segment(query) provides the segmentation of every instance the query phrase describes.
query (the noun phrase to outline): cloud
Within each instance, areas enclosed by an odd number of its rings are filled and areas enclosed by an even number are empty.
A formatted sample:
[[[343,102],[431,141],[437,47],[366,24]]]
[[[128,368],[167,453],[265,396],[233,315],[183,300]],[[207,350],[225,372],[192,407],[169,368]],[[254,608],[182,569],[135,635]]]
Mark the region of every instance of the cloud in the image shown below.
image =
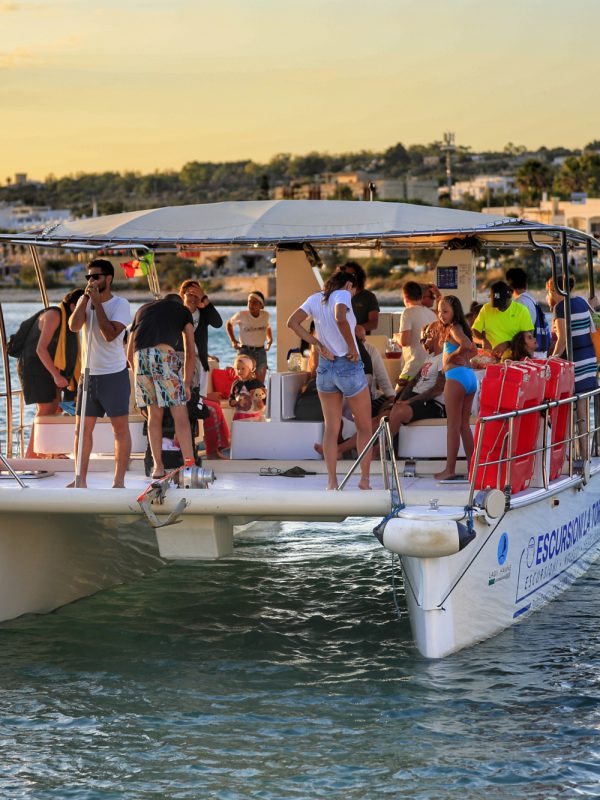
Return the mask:
[[[34,3],[12,2],[0,1],[0,15],[18,12],[26,12],[37,11],[48,8],[47,3]]]
[[[32,64],[35,60],[32,52],[23,48],[17,48],[7,52],[0,52],[0,69],[12,69],[24,65]]]

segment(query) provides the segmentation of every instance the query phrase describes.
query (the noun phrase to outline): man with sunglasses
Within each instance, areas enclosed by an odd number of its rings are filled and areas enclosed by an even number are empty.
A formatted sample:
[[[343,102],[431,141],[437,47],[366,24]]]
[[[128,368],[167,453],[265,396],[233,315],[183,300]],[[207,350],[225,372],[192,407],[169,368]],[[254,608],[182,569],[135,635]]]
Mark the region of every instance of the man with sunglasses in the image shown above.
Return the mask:
[[[80,487],[87,488],[86,477],[93,440],[93,431],[98,417],[109,416],[115,439],[115,467],[113,488],[124,488],[124,480],[131,449],[131,439],[128,420],[130,393],[130,380],[123,340],[126,328],[130,321],[130,309],[128,300],[112,294],[111,289],[114,276],[114,267],[108,259],[96,258],[89,263],[86,278],[87,284],[85,290],[69,320],[69,328],[76,333],[83,329],[83,343],[87,347],[90,323],[92,327],[89,352],[85,353],[84,363],[89,366],[90,378],[86,403],[81,464],[79,469]],[[82,397],[82,384],[80,382],[77,401],[77,419],[75,447],[77,453]]]

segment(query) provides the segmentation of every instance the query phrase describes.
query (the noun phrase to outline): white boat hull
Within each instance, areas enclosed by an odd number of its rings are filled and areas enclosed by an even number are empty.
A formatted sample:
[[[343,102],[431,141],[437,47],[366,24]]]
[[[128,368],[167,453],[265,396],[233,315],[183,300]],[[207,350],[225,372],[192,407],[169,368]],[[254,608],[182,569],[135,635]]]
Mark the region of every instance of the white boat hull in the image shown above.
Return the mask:
[[[596,474],[586,487],[568,487],[557,493],[543,493],[533,502],[512,509],[489,526],[482,518],[475,519],[476,538],[461,551],[451,556],[432,558],[401,557],[407,602],[415,642],[420,652],[428,658],[441,658],[492,636],[522,620],[562,592],[589,568],[600,555],[600,474]]]
[[[5,621],[29,613],[45,613],[102,589],[137,578],[161,566],[164,562],[159,558],[156,538],[139,516],[44,513],[23,511],[18,514],[4,513],[0,515],[0,621]]]
[[[0,622],[29,613],[46,613],[68,603],[114,585],[133,580],[161,566],[168,560],[201,560],[227,557],[233,552],[233,527],[259,519],[343,520],[348,514],[382,514],[390,510],[389,492],[383,490],[368,492],[327,493],[322,488],[301,490],[295,479],[265,478],[243,473],[231,484],[232,478],[223,477],[220,483],[231,483],[226,489],[169,489],[162,505],[151,506],[158,522],[164,523],[184,498],[188,504],[173,524],[153,529],[136,499],[147,479],[140,476],[138,489],[116,490],[96,487],[85,490],[64,489],[65,478],[58,474],[43,481],[30,481],[30,488],[22,489],[5,481],[0,490]],[[311,480],[324,482],[324,477],[316,476]]]

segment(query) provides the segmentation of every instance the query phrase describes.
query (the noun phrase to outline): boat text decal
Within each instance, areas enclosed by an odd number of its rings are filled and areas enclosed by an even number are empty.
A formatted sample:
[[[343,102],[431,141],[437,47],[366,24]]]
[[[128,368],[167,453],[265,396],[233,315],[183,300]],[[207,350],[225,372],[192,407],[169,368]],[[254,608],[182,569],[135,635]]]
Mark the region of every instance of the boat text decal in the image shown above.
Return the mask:
[[[522,550],[519,567],[516,602],[520,602],[526,597],[541,588],[575,563],[587,550],[595,544],[595,537],[588,541],[588,534],[596,528],[600,521],[600,499],[576,516],[563,524],[541,534],[530,538],[526,549]]]

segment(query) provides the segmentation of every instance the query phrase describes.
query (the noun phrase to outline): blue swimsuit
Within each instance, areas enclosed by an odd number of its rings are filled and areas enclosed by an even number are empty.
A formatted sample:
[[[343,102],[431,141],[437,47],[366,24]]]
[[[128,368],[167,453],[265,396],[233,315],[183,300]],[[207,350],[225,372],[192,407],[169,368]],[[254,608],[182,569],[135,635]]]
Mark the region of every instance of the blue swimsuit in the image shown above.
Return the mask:
[[[458,366],[450,369],[445,372],[445,376],[447,380],[456,380],[462,385],[467,395],[474,393],[477,389],[477,381],[473,369],[463,366]],[[458,345],[451,342],[445,342],[443,347],[444,353],[450,354],[454,352],[458,349]]]

